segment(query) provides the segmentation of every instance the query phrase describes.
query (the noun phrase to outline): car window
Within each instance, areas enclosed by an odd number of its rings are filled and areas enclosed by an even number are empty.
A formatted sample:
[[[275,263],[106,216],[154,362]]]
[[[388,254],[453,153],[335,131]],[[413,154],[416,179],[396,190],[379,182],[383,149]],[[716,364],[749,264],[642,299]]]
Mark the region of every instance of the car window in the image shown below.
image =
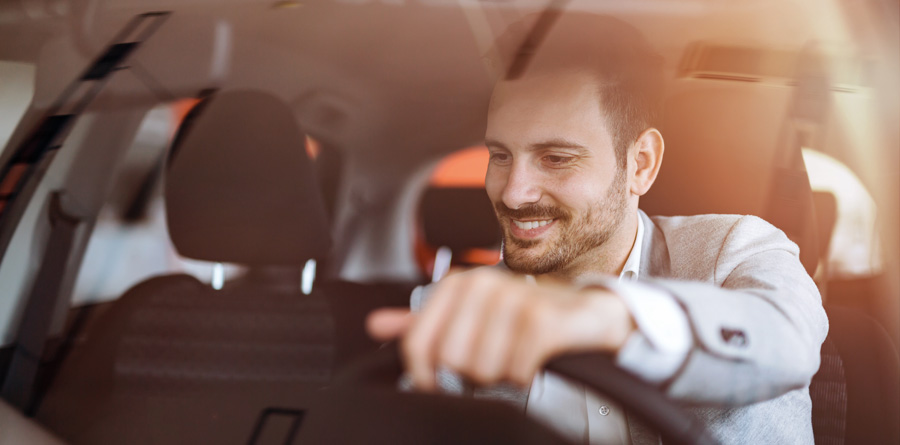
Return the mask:
[[[33,95],[35,70],[34,64],[0,61],[0,117],[0,147],[6,147],[10,137],[27,109]]]
[[[827,275],[831,278],[841,278],[864,277],[880,273],[882,268],[881,245],[877,222],[878,214],[874,199],[856,175],[839,161],[827,155],[806,148],[803,154],[813,190],[830,194],[836,203],[832,232],[819,235],[830,237],[830,247],[825,254],[827,261]],[[822,218],[829,217],[822,214]]]

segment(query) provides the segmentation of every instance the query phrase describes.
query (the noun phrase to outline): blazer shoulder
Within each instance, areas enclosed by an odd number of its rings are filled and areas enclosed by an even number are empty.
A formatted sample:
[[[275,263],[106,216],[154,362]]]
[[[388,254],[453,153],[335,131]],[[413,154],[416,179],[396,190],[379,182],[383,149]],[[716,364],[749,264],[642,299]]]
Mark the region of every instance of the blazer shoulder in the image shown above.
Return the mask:
[[[653,216],[649,218],[665,233],[699,231],[705,232],[711,235],[718,234],[726,236],[734,230],[762,233],[780,233],[780,229],[763,219],[753,215],[725,214],[704,214],[688,216]]]
[[[698,238],[723,240],[728,234],[742,219],[750,218],[762,219],[746,215],[724,214],[705,214],[701,215],[681,216],[653,216],[649,218],[666,236],[668,240],[672,235],[677,239],[694,240]]]
[[[688,216],[655,216],[649,217],[661,234],[660,238],[666,244],[671,262],[670,269],[673,278],[704,281],[714,281],[714,274],[723,248],[737,240],[740,245],[747,241],[753,244],[763,238],[786,238],[781,231],[762,219],[751,215],[719,214],[705,214]]]

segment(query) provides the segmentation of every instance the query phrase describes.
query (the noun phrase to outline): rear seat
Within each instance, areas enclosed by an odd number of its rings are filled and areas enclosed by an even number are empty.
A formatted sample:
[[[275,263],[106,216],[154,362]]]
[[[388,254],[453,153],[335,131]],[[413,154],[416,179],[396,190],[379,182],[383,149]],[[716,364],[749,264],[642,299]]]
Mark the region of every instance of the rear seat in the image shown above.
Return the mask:
[[[75,443],[189,443],[193,440],[246,443],[259,411],[276,404],[302,405],[302,393],[323,387],[332,375],[336,341],[332,308],[321,289],[304,296],[298,282],[286,283],[284,279],[259,279],[255,275],[227,284],[219,291],[185,274],[158,276],[136,285],[118,300],[92,332],[87,333],[88,343],[68,360],[38,411],[38,418],[58,434]],[[325,259],[331,246],[330,228],[301,131],[289,107],[276,98],[258,91],[233,91],[216,94],[194,109],[182,128],[168,157],[165,197],[170,236],[180,255],[204,261],[236,263],[260,269],[299,271],[309,259]],[[164,436],[159,430],[168,428],[181,433]]]

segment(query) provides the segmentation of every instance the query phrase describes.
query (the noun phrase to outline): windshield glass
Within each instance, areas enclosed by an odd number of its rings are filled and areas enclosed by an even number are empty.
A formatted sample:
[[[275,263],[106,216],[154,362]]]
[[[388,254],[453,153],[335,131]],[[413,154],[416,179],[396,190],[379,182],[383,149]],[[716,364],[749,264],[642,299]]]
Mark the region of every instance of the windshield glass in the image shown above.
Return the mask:
[[[885,1],[724,2],[713,0],[606,2],[572,0],[429,1],[121,2],[87,0],[66,4],[0,6],[0,370],[3,401],[30,422],[71,443],[281,443],[296,436],[327,388],[340,387],[341,377],[388,339],[399,340],[405,377],[395,386],[407,392],[430,384],[417,373],[412,330],[379,337],[373,309],[413,307],[408,319],[429,319],[438,339],[453,323],[425,310],[441,304],[449,315],[477,307],[437,302],[444,293],[475,295],[498,289],[595,289],[618,295],[603,313],[625,312],[624,333],[615,348],[579,345],[547,349],[535,369],[568,352],[600,352],[677,405],[746,408],[754,403],[796,397],[813,418],[808,437],[825,438],[816,384],[837,367],[846,387],[854,357],[828,369],[827,350],[840,355],[841,310],[884,337],[890,355],[900,351],[900,185],[897,178],[900,58],[897,4]],[[572,425],[550,398],[557,383],[534,370],[521,382],[512,374],[487,379],[442,356],[437,345],[422,363],[437,388],[447,367],[465,377],[445,391],[476,399],[504,399],[560,437],[580,442],[570,431],[587,431],[602,444],[636,439],[629,401],[582,398],[585,422]],[[755,427],[738,421],[728,424],[692,408],[687,410],[718,441]],[[836,436],[859,439],[847,404]],[[737,292],[737,298],[704,299],[711,287]],[[694,378],[701,366],[713,371],[706,392]],[[491,343],[480,331],[458,340],[469,345]],[[474,320],[505,312],[491,303]],[[703,283],[698,293],[669,282]],[[447,290],[460,277],[476,276],[471,283]],[[632,284],[646,297],[625,297]],[[541,352],[544,335],[528,340]],[[738,376],[729,384],[716,380],[723,374]],[[577,326],[574,318],[550,331]]]

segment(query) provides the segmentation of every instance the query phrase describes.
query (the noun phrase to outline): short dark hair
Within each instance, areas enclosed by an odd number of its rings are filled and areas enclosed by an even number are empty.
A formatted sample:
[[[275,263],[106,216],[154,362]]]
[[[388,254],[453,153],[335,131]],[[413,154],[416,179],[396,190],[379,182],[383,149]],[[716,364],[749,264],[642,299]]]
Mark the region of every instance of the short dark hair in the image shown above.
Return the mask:
[[[615,145],[617,161],[620,167],[627,165],[626,153],[628,148],[645,129],[660,125],[664,92],[663,59],[650,45],[636,28],[623,21],[609,16],[584,13],[566,13],[555,16],[550,12],[543,15],[531,15],[510,26],[496,42],[495,53],[505,60],[505,78],[527,76],[532,72],[577,69],[596,74],[601,110],[608,120],[607,124]]]

